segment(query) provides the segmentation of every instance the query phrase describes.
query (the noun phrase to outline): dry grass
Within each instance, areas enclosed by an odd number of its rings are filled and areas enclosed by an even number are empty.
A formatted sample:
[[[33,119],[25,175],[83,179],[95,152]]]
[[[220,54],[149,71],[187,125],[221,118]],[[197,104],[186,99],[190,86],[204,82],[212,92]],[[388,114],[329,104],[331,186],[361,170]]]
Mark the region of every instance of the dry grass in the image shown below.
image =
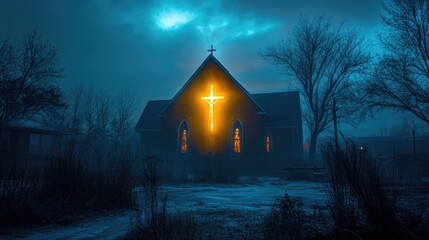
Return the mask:
[[[137,181],[143,186],[143,196],[136,197],[137,202],[134,209],[131,223],[133,229],[121,239],[145,239],[149,240],[168,239],[205,239],[206,237],[204,230],[207,229],[201,221],[196,219],[192,213],[182,214],[178,213],[172,214],[167,213],[167,195],[163,190],[161,184],[161,167],[162,161],[154,155],[146,154],[143,160],[142,172]]]
[[[60,223],[66,223],[71,221],[81,214],[89,212],[131,207],[134,202],[132,193],[133,183],[132,161],[129,155],[125,155],[103,168],[95,168],[89,164],[89,159],[80,159],[75,156],[59,151],[50,157],[43,167],[32,167],[20,166],[16,163],[3,164],[0,170],[0,227],[6,227],[25,226],[33,224]]]
[[[328,204],[331,211],[331,216],[335,225],[334,238],[338,240],[338,236],[354,239],[424,239],[428,236],[429,230],[426,224],[428,220],[416,213],[412,213],[413,206],[408,206],[405,208],[399,208],[397,203],[398,193],[395,187],[384,181],[385,177],[377,172],[373,164],[374,161],[369,157],[364,149],[358,149],[354,143],[348,142],[344,149],[340,149],[336,152],[334,146],[330,144],[323,149],[323,156],[329,172]]]

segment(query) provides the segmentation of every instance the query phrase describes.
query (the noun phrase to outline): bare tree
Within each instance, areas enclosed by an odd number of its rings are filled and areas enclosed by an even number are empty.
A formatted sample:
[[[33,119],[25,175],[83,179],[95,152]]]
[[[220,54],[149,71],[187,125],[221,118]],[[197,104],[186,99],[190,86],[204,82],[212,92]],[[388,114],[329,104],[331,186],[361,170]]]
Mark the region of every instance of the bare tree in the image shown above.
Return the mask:
[[[113,145],[112,148],[112,155],[117,156],[124,148],[128,147],[130,138],[133,132],[133,123],[132,121],[137,107],[135,97],[136,96],[129,91],[121,91],[115,99],[114,97],[115,104],[114,109],[114,113],[111,120],[111,129]]]
[[[15,118],[28,117],[46,111],[53,111],[66,106],[63,100],[63,93],[54,83],[55,80],[63,76],[63,70],[58,64],[57,50],[47,42],[43,41],[35,32],[29,34],[18,44],[14,44],[9,40],[5,40],[0,46],[0,135],[6,123]]]
[[[347,29],[341,24],[335,24],[325,16],[320,16],[310,19],[306,17],[301,17],[296,27],[291,33],[289,38],[274,45],[269,46],[260,52],[260,56],[279,68],[285,74],[291,77],[304,98],[307,107],[303,112],[303,119],[310,132],[310,161],[314,160],[318,135],[332,125],[333,120],[331,112],[334,98],[336,101],[338,118],[343,118],[351,115],[352,106],[350,101],[352,94],[353,80],[357,79],[358,75],[364,73],[370,60],[370,56],[365,49],[363,37],[354,29]]]
[[[391,109],[409,112],[429,125],[429,2],[426,0],[393,0],[384,5],[385,13],[382,17],[385,28],[380,39],[386,51],[379,61],[372,77],[365,86],[364,91],[365,92],[364,99],[368,107],[375,109]]]
[[[106,92],[98,90],[93,87],[85,87],[78,84],[72,91],[69,97],[69,110],[64,112],[63,128],[65,132],[69,132],[67,146],[72,147],[72,152],[81,155],[95,154],[92,159],[101,160],[107,158],[117,159],[124,151],[128,151],[130,146],[130,139],[133,133],[133,122],[136,111],[136,106],[135,95],[129,91],[122,91],[113,97]]]

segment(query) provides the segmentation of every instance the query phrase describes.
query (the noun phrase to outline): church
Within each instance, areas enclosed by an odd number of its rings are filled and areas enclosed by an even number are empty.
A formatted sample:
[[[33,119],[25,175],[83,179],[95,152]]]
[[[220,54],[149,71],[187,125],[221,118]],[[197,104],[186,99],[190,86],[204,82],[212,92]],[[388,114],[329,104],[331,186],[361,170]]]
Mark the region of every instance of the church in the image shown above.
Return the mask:
[[[270,175],[281,171],[286,167],[290,167],[302,165],[303,157],[303,144],[302,121],[299,91],[250,94],[228,71],[214,56],[212,47],[211,52],[201,65],[173,98],[168,100],[149,100],[135,128],[140,135],[141,147],[144,152],[152,154],[162,159],[165,171],[173,176],[195,175],[199,176],[236,175]]]

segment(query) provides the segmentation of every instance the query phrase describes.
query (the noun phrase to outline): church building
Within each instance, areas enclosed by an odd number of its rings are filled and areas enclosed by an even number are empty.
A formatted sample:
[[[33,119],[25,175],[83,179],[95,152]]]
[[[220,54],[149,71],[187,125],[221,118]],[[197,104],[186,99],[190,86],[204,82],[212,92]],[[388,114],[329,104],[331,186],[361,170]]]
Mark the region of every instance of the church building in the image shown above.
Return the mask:
[[[155,155],[163,160],[163,165],[167,172],[175,176],[192,175],[198,176],[207,175],[268,175],[281,171],[286,167],[302,165],[303,157],[303,147],[302,122],[299,93],[295,91],[251,94],[241,85],[213,55],[213,48],[210,54],[175,96],[168,100],[152,100],[148,102],[135,128],[140,135],[142,150]]]

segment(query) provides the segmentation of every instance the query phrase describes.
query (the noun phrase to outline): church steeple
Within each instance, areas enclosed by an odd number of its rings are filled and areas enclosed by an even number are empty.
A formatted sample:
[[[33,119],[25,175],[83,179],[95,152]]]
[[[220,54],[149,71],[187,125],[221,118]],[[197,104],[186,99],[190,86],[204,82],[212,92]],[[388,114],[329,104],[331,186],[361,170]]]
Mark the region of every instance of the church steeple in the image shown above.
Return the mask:
[[[213,55],[213,52],[217,50],[215,49],[213,49],[213,45],[211,43],[211,49],[210,49],[206,51],[210,52],[210,55]]]

